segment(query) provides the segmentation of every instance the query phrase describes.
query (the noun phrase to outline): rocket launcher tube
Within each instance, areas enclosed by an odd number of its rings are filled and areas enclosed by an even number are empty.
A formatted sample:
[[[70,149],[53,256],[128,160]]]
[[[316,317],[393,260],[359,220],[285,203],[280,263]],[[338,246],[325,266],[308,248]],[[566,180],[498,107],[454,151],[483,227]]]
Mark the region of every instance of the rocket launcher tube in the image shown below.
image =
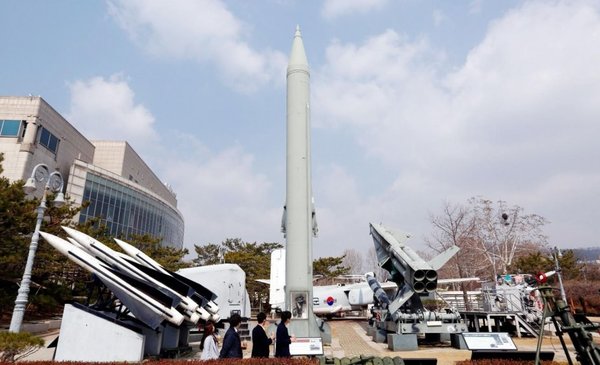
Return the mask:
[[[403,281],[396,284],[407,284],[415,293],[431,292],[437,290],[437,272],[415,252],[397,239],[395,235],[380,225],[371,224],[371,233],[373,237],[380,262],[390,260],[394,270],[403,276]],[[406,235],[406,239],[410,236]],[[392,269],[387,267],[388,270]]]

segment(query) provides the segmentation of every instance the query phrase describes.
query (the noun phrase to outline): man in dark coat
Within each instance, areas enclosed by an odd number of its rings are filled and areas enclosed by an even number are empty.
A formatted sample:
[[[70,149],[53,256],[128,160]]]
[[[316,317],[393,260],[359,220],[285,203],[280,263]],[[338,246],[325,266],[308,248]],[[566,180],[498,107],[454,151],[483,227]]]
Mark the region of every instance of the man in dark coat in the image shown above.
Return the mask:
[[[256,358],[268,358],[269,356],[270,350],[269,346],[273,343],[273,339],[268,337],[266,333],[266,327],[269,323],[266,321],[266,317],[265,313],[261,312],[257,314],[257,324],[252,331],[252,350],[251,357]]]
[[[291,357],[289,347],[292,341],[292,338],[289,334],[287,326],[290,322],[291,318],[291,311],[283,311],[281,314],[281,320],[277,327],[276,336],[276,340],[275,357]]]
[[[233,314],[228,321],[230,325],[228,330],[227,330],[223,340],[223,344],[220,353],[220,358],[243,358],[242,352],[240,336],[239,337],[238,329],[241,323],[241,316],[238,314]]]

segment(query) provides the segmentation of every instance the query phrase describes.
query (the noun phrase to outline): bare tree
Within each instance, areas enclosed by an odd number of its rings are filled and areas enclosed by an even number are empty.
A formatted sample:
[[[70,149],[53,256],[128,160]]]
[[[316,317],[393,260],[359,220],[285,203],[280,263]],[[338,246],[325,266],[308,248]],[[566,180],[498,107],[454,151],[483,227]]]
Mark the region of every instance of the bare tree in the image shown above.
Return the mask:
[[[525,214],[524,209],[518,206],[508,207],[505,201],[498,201],[495,205],[492,201],[479,197],[470,198],[467,206],[445,203],[442,214],[430,217],[434,230],[430,238],[426,240],[429,247],[439,253],[454,244],[461,249],[444,268],[451,274],[460,277],[478,276],[482,277],[492,272],[493,278],[497,278],[498,273],[504,273],[517,256],[531,252],[532,248],[540,248],[546,246],[546,237],[543,233],[542,229],[547,220],[537,214]]]
[[[460,249],[449,261],[441,271],[445,277],[462,278],[473,277],[478,275],[489,266],[481,262],[480,258],[481,253],[474,249],[477,247],[474,238],[476,230],[476,222],[468,207],[458,204],[452,204],[445,202],[442,213],[437,216],[431,215],[430,219],[434,229],[430,238],[426,238],[426,245],[437,253],[444,251],[453,246],[458,246]]]
[[[491,266],[495,279],[499,273],[505,273],[517,255],[528,253],[532,247],[542,248],[547,245],[547,238],[543,233],[542,227],[547,223],[546,219],[536,214],[525,214],[524,209],[518,206],[509,207],[505,201],[499,201],[495,204],[491,201],[478,196],[469,200],[475,221],[475,232],[474,236],[478,251],[482,253]]]
[[[485,271],[485,262],[482,263],[480,259],[481,254],[473,249],[476,245],[473,239],[476,229],[475,220],[467,207],[459,204],[452,204],[445,202],[442,213],[438,216],[430,215],[430,219],[434,229],[430,238],[425,239],[426,245],[437,253],[440,253],[453,246],[458,246],[460,249],[439,272],[440,275],[449,278],[465,278],[478,276]],[[459,287],[462,292],[467,311],[471,309],[470,303],[467,292],[475,284],[467,282],[460,282]]]
[[[364,274],[363,269],[364,263],[362,254],[356,250],[352,249],[346,249],[343,253],[343,258],[342,265],[346,267],[350,268],[350,274]]]

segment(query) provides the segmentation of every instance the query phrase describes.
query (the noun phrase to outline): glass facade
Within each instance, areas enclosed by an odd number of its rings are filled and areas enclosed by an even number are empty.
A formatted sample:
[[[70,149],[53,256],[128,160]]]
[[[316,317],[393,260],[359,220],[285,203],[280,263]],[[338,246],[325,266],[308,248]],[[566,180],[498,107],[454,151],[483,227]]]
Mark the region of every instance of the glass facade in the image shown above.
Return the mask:
[[[129,187],[88,171],[82,200],[91,202],[86,208],[81,210],[79,222],[83,223],[88,219],[95,217],[100,217],[102,223],[107,226],[111,235],[115,237],[121,235],[125,240],[133,234],[148,234],[161,239],[163,245],[179,248],[183,248],[184,221],[179,213],[168,205],[155,198],[135,190]]]

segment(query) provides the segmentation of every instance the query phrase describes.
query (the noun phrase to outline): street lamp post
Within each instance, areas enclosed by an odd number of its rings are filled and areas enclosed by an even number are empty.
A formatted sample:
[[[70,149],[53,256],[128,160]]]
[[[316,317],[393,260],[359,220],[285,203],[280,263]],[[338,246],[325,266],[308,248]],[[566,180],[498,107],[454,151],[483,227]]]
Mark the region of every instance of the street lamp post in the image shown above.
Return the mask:
[[[37,164],[34,168],[29,178],[23,188],[26,194],[30,194],[37,190],[36,182],[45,182],[45,186],[43,195],[40,204],[37,208],[37,217],[35,229],[30,243],[28,257],[16,300],[9,330],[11,332],[19,332],[22,324],[29,293],[31,280],[31,275],[39,238],[39,233],[46,208],[46,201],[48,192],[58,193],[53,202],[54,205],[60,207],[65,203],[63,191],[64,182],[61,174],[57,171],[50,173],[47,165],[43,164]]]

